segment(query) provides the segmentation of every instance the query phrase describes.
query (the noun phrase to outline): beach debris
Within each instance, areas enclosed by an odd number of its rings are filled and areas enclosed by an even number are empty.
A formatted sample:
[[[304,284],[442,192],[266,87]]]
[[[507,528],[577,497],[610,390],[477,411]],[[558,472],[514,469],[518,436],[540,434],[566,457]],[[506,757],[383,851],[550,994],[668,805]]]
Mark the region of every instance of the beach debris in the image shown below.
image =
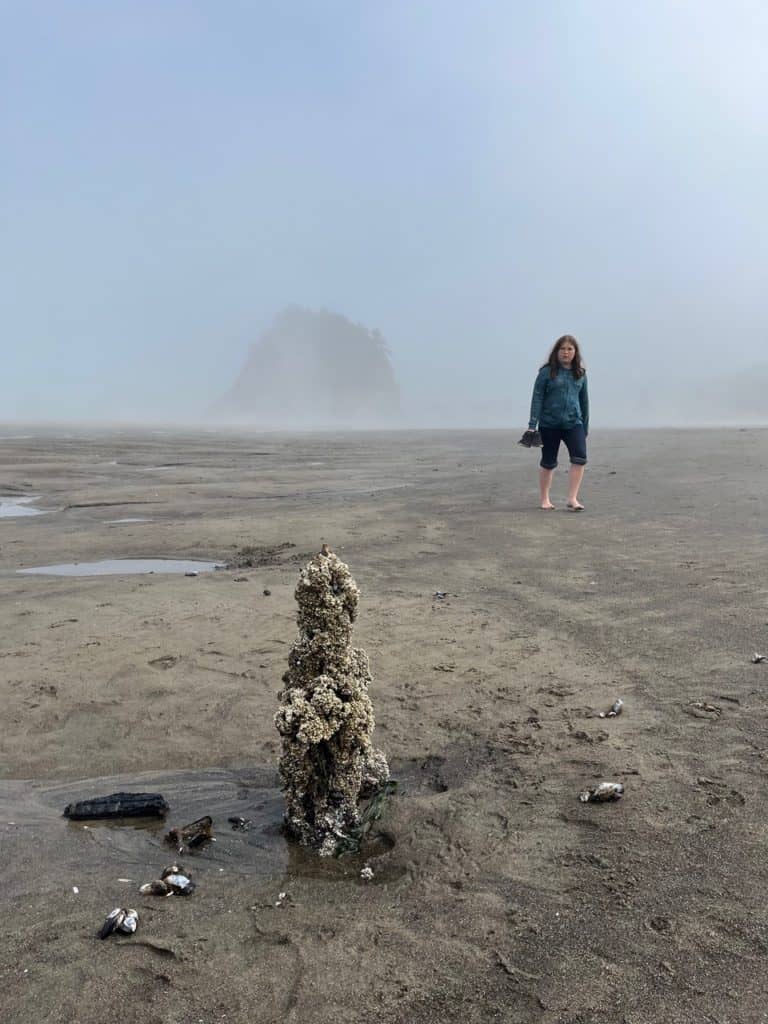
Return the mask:
[[[127,934],[134,934],[138,925],[138,914],[136,910],[117,907],[111,911],[105,920],[98,934],[99,939],[105,939],[112,933],[117,931]]]
[[[187,577],[197,577],[200,573],[196,570],[190,570],[192,571],[187,571],[183,574]]]
[[[268,588],[264,588],[263,593],[264,596],[271,596],[272,591]]]
[[[614,801],[620,799],[624,793],[624,785],[620,783],[606,781],[584,791],[579,794],[579,800],[584,803],[589,802],[601,802]]]
[[[753,655],[751,660],[753,664],[757,664],[765,662],[767,660],[768,656],[755,652]]]
[[[285,891],[281,891],[283,892],[278,893],[278,898],[274,905],[277,909],[287,902],[291,902],[291,897],[289,893]]]
[[[237,582],[239,583],[244,582],[248,582],[248,578],[244,576],[233,577],[233,582]]]
[[[194,892],[196,885],[187,875],[174,873],[168,875],[161,879],[170,889],[173,894],[189,896]]]
[[[165,841],[176,848],[178,853],[182,853],[186,850],[197,847],[208,841],[215,841],[213,834],[213,822],[211,816],[204,816],[180,828],[176,827],[170,829],[165,837]]]
[[[228,821],[232,827],[233,831],[239,831],[243,832],[248,831],[252,823],[251,819],[247,819],[242,816],[229,816]]]
[[[78,895],[79,893],[79,887],[77,886],[72,886],[72,890],[73,894]]]
[[[438,590],[433,593],[433,598],[437,600],[444,600],[448,597],[448,592]]]
[[[168,896],[172,895],[173,891],[169,885],[162,879],[158,879],[151,882],[142,884],[138,891],[143,895]]]
[[[370,866],[366,865],[361,869],[360,876],[361,879],[366,882],[371,881],[374,877],[374,872]]]
[[[122,921],[119,926],[119,930],[127,934],[134,934],[138,925],[138,912],[134,909],[128,909]]]
[[[178,861],[163,868],[160,878],[144,884],[138,889],[142,895],[169,896],[174,894],[189,895],[195,890],[195,884],[192,880],[189,872]]]
[[[624,704],[623,699],[617,698],[612,705],[609,711],[605,712],[600,712],[598,717],[603,718],[608,718],[615,717],[621,714],[623,709]]]
[[[194,892],[196,885],[192,879],[189,872],[179,863],[175,863],[164,868],[161,874],[160,881],[164,882],[174,894],[185,895],[190,895]]]
[[[694,717],[703,718],[715,718],[720,716],[722,712],[722,708],[718,705],[699,700],[690,702],[683,708],[686,712]]]
[[[359,591],[347,565],[325,545],[301,572],[295,593],[299,634],[290,651],[288,671],[283,675],[284,688],[278,695],[281,703],[274,722],[283,740],[279,768],[286,802],[285,829],[294,839],[326,856],[332,855],[361,828],[362,818],[359,808],[360,800],[379,791],[389,781],[389,769],[384,755],[373,747],[374,716],[368,688],[372,680],[366,652],[351,645],[352,626],[357,614]]]
[[[161,794],[120,792],[103,797],[71,803],[65,807],[63,815],[71,820],[107,819],[138,817],[165,817],[169,810],[169,806]]]

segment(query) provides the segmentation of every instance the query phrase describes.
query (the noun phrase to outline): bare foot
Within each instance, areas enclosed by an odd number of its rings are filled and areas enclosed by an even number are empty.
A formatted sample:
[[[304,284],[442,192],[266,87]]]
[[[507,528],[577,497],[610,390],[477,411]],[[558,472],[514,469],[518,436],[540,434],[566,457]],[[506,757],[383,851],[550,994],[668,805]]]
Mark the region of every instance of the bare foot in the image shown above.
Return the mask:
[[[540,506],[541,510],[549,511],[550,510],[554,510],[555,506],[551,502],[547,501],[548,502],[543,502]]]
[[[570,500],[566,503],[568,508],[573,511],[580,511],[584,510],[584,506],[577,500]]]

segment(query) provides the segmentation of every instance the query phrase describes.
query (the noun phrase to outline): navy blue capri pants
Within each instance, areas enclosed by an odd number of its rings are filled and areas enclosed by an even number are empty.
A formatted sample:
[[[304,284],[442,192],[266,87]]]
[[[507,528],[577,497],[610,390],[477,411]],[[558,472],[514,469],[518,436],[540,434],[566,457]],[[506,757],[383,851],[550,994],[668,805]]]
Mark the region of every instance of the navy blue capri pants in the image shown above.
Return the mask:
[[[539,426],[542,440],[542,453],[540,463],[541,468],[550,470],[556,468],[558,462],[557,457],[561,441],[565,443],[568,450],[571,463],[575,465],[586,465],[587,461],[586,436],[583,424],[578,424],[570,428],[555,428]]]

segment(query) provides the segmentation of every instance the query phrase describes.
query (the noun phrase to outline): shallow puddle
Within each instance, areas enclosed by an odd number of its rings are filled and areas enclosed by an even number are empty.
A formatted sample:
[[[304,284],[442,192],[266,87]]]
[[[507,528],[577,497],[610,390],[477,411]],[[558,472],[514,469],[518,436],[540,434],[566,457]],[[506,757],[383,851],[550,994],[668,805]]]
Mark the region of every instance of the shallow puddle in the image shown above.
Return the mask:
[[[11,496],[0,496],[0,518],[44,515],[47,511],[33,507],[30,503],[36,499],[33,497],[28,497],[24,498]]]
[[[205,815],[212,816],[214,841],[183,853],[181,859],[197,883],[199,893],[220,889],[220,879],[255,876],[282,878],[284,883],[297,876],[366,885],[360,878],[361,866],[370,863],[374,872],[373,884],[392,882],[401,876],[405,867],[391,863],[388,855],[396,842],[386,830],[367,843],[362,853],[327,859],[286,840],[281,829],[284,804],[276,772],[269,767],[236,771],[218,770],[171,772],[148,772],[67,782],[16,780],[0,781],[0,839],[4,854],[3,898],[9,902],[37,889],[71,892],[74,885],[82,895],[105,886],[114,894],[114,902],[137,892],[139,885],[158,877],[161,869],[180,855],[164,839],[170,828],[182,826]],[[62,816],[66,804],[117,792],[160,792],[171,808],[166,819],[132,819],[71,821]],[[234,830],[228,818],[242,818],[248,822],[247,831]]]
[[[11,780],[0,782],[0,834],[4,851],[4,874],[10,889],[4,889],[4,899],[19,895],[35,884],[35,872],[48,882],[53,879],[65,890],[77,885],[82,893],[90,877],[113,882],[115,891],[135,892],[140,884],[157,877],[161,868],[179,854],[163,839],[171,827],[183,825],[207,814],[213,818],[216,841],[184,854],[184,861],[201,887],[205,876],[229,873],[275,875],[283,873],[289,861],[288,845],[280,831],[283,802],[273,770],[233,772],[212,770],[201,772],[154,772],[62,783]],[[70,821],[62,816],[67,803],[122,791],[162,793],[171,808],[166,819],[130,819],[107,821]],[[247,832],[234,831],[227,817],[242,817],[251,821]]]
[[[187,574],[211,571],[221,567],[222,563],[190,560],[156,559],[108,559],[95,562],[65,563],[16,570],[18,574],[81,577],[112,575],[161,573],[180,574]]]

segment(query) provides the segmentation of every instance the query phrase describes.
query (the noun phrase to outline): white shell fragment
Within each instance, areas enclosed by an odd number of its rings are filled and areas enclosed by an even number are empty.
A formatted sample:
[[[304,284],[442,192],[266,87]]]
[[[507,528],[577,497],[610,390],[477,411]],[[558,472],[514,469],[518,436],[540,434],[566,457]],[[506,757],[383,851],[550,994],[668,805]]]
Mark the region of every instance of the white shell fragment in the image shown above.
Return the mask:
[[[124,916],[118,927],[120,931],[126,934],[134,934],[138,925],[138,912],[134,909],[129,909],[125,911]]]
[[[618,716],[622,712],[624,704],[623,699],[617,698],[612,705],[609,711],[599,713],[599,718],[609,718]]]
[[[194,891],[195,884],[188,876],[181,874],[171,874],[164,877],[162,880],[174,893],[185,895],[190,894]]]
[[[604,802],[617,800],[621,798],[624,792],[624,784],[613,782],[602,782],[590,789],[585,790],[579,794],[579,800],[584,803],[589,802]]]
[[[374,877],[374,873],[370,866],[365,865],[367,866],[363,867],[360,873],[360,877],[362,880],[367,882],[372,880]]]

